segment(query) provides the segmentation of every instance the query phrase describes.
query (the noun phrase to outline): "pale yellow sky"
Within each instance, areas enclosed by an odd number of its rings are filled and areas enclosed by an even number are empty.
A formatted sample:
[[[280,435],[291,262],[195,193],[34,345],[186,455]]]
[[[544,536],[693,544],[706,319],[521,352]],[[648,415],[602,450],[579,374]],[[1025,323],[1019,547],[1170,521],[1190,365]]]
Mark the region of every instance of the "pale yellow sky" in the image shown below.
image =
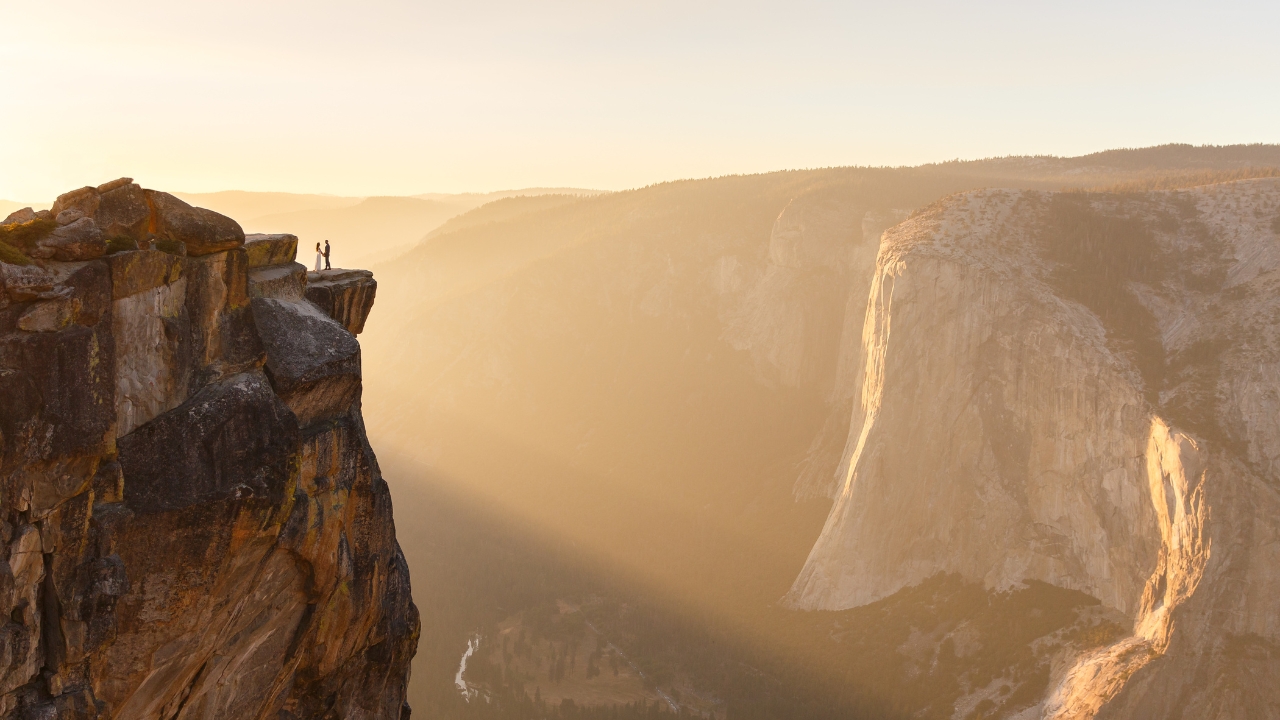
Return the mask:
[[[1007,154],[1077,154],[1110,147],[1178,143],[1280,142],[1280,44],[1272,37],[1280,19],[1275,2],[914,3],[506,2],[61,2],[8,0],[0,42],[0,198],[41,201],[69,188],[127,174],[152,187],[191,191],[254,189],[362,195],[483,190],[542,185],[619,189],[675,178],[831,165],[900,164]]]

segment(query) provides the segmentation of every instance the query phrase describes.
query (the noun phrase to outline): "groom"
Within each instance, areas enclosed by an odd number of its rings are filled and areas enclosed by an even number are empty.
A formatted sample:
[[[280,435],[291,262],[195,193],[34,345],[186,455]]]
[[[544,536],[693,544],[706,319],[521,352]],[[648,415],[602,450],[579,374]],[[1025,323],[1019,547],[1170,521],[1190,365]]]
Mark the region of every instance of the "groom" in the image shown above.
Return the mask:
[[[325,240],[324,249],[323,253],[325,264],[325,270],[331,269],[330,264],[330,245],[328,240]]]

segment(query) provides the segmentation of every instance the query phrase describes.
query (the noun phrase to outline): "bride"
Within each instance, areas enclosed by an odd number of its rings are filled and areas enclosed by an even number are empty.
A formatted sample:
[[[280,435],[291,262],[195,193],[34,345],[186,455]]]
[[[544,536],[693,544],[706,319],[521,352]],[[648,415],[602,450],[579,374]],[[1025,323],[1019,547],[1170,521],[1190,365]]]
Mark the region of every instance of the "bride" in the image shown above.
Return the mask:
[[[323,254],[320,243],[316,243],[316,248],[315,271],[320,273],[322,265]]]

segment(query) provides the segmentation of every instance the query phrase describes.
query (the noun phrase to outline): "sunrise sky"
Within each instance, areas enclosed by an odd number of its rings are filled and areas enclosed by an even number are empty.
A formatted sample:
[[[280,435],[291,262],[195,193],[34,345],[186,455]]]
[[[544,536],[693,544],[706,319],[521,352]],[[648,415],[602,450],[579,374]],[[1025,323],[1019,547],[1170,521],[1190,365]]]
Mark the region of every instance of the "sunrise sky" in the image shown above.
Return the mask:
[[[71,187],[129,175],[152,187],[190,191],[249,189],[366,195],[485,190],[541,185],[621,189],[674,178],[830,165],[915,163],[1008,154],[1077,154],[1118,146],[1280,141],[1280,4],[1271,2],[879,3],[573,2],[161,2],[118,0],[109,3],[7,0],[0,46],[0,198],[43,202]]]

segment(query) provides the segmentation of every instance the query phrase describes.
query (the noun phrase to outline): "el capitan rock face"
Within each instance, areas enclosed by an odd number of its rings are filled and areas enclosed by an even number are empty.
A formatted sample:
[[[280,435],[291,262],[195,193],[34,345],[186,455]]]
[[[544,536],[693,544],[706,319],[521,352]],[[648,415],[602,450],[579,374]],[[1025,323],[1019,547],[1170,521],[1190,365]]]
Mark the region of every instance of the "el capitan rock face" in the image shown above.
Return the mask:
[[[304,299],[306,272],[292,261],[297,240],[278,235],[247,250],[236,222],[123,180],[62,195],[48,218],[18,212],[10,220],[46,233],[29,242],[31,264],[0,264],[0,609],[6,621],[0,644],[0,718],[407,718],[405,690],[419,629],[406,566],[395,537],[390,495],[363,430],[359,344],[345,328],[350,317],[332,318]]]
[[[834,610],[873,603],[940,573],[953,573],[999,591],[1033,580],[1084,592],[1127,617],[1127,633],[1096,648],[1044,655],[1049,689],[1033,706],[989,706],[992,718],[1242,718],[1273,714],[1280,708],[1280,648],[1279,455],[1280,297],[1280,180],[1230,182],[1182,191],[1118,195],[987,190],[947,198],[888,232],[881,245],[863,332],[860,416],[851,424],[849,465],[826,526],[787,599],[794,608]]]

